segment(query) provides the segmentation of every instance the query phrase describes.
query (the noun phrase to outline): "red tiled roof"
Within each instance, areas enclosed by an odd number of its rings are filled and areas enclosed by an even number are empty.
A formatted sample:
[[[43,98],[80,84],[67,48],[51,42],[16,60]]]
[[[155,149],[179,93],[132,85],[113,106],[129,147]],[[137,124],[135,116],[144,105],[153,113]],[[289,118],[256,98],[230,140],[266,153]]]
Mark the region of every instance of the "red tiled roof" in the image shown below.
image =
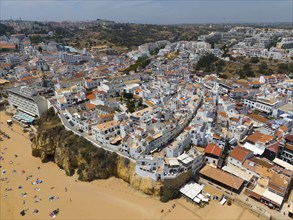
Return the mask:
[[[253,113],[251,114],[246,115],[253,120],[257,121],[258,122],[264,123],[265,124],[269,122],[269,119],[266,118],[260,115],[258,115]]]
[[[278,154],[279,150],[280,143],[278,142],[275,143],[271,145],[266,148],[267,149],[275,153],[276,154]]]
[[[204,154],[211,154],[219,157],[221,155],[222,151],[222,149],[218,146],[212,143],[209,143],[206,147],[204,152],[206,153]]]
[[[96,98],[94,94],[89,94],[85,97],[90,100],[91,100]]]
[[[239,190],[244,183],[244,180],[240,178],[223,171],[223,170],[216,168],[215,168],[211,166],[207,165],[200,170],[200,174],[212,179],[234,189]]]
[[[288,131],[288,127],[286,126],[280,126],[282,127],[278,128],[284,132],[287,132]]]
[[[274,137],[269,135],[264,134],[258,131],[256,131],[256,132],[247,137],[247,139],[246,140],[251,142],[254,143],[260,142],[264,143],[268,143],[269,141],[273,140]]]
[[[288,135],[284,138],[287,140],[291,142],[293,142],[293,134],[289,134],[291,135]]]
[[[96,107],[97,106],[91,103],[86,103],[86,106],[87,110],[95,109]]]
[[[231,151],[229,156],[230,156],[235,159],[242,162],[246,159],[246,156],[250,153],[251,153],[253,152],[243,147],[236,147]]]

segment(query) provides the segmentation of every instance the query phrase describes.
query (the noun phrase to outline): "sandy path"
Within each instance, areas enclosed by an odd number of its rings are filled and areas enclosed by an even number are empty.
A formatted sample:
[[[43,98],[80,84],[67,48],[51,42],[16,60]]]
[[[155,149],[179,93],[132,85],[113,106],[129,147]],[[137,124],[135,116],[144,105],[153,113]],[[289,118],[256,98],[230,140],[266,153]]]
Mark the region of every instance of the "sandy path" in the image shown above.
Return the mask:
[[[197,206],[188,203],[183,199],[178,200],[164,204],[153,198],[134,190],[121,180],[116,178],[111,178],[107,180],[100,180],[89,183],[77,181],[75,177],[69,177],[52,162],[43,164],[39,159],[31,156],[30,142],[28,139],[27,134],[23,134],[20,127],[14,124],[13,131],[6,125],[6,120],[10,118],[3,113],[5,112],[0,112],[1,126],[1,130],[10,135],[11,139],[4,139],[0,144],[1,155],[5,159],[0,161],[1,167],[1,171],[0,178],[9,178],[0,182],[1,189],[0,193],[1,201],[0,219],[49,219],[49,213],[54,209],[59,208],[60,212],[57,216],[58,219],[179,219],[189,219],[214,218],[215,215],[204,214],[207,208],[201,209],[203,213],[200,213]],[[226,207],[230,210],[237,210],[227,215],[223,214],[223,219],[224,217],[235,219],[242,213],[242,208],[233,209],[230,207]],[[183,204],[182,206],[178,204],[175,209],[170,208],[174,202],[179,202]],[[38,179],[43,181],[43,183],[36,185],[31,184]],[[28,209],[25,216],[20,215],[21,209]],[[49,196],[60,197],[49,202]],[[38,209],[39,213],[34,215],[32,213],[34,209]],[[22,197],[20,193],[27,193],[27,197]],[[37,199],[42,199],[41,202],[35,203]],[[6,189],[11,187],[12,191],[6,191]],[[26,179],[29,175],[33,176],[27,180]],[[240,217],[249,217],[244,214]],[[6,174],[1,174],[4,169]],[[37,187],[41,191],[36,191]],[[164,209],[163,213],[160,212]]]

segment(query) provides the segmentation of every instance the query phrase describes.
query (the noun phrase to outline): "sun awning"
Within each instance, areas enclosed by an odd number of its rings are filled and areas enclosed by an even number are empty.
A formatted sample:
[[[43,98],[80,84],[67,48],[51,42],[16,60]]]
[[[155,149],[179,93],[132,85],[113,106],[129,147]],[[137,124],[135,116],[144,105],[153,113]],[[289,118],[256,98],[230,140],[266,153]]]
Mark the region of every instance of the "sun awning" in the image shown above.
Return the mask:
[[[35,117],[36,115],[29,112],[21,108],[19,108],[17,109],[32,116]]]

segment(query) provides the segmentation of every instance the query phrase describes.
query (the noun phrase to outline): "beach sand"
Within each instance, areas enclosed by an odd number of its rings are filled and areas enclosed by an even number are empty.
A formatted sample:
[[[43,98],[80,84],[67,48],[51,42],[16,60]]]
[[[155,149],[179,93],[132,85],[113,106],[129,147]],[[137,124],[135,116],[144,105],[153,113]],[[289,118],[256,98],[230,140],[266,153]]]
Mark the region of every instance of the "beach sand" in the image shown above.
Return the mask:
[[[259,219],[247,210],[241,207],[234,205],[228,207],[227,205],[221,206],[219,202],[213,201],[203,209],[193,204],[189,203],[183,198],[165,203],[161,203],[157,198],[153,198],[131,188],[128,184],[121,180],[116,178],[110,178],[106,180],[99,180],[88,183],[77,181],[75,176],[69,177],[52,162],[46,163],[41,163],[40,159],[31,156],[31,143],[28,138],[28,134],[23,133],[21,128],[17,125],[13,124],[13,132],[5,122],[10,118],[4,112],[0,112],[1,126],[1,130],[8,134],[11,138],[0,141],[0,145],[1,155],[5,159],[0,161],[1,167],[0,179],[7,178],[7,180],[0,182],[1,190],[1,194],[0,219],[49,219],[49,213],[58,208],[61,209],[56,219]],[[34,185],[31,183],[38,179],[44,181],[40,184]],[[26,209],[26,214],[22,217],[19,212]],[[52,201],[48,200],[50,196],[56,196]],[[35,209],[39,211],[37,214],[32,214]],[[26,197],[22,197],[22,193],[27,193]],[[176,206],[173,210],[172,205],[175,203]],[[5,189],[12,189],[10,192]],[[6,173],[2,174],[5,169]],[[30,175],[30,179],[26,180]],[[160,212],[163,208],[164,212]]]

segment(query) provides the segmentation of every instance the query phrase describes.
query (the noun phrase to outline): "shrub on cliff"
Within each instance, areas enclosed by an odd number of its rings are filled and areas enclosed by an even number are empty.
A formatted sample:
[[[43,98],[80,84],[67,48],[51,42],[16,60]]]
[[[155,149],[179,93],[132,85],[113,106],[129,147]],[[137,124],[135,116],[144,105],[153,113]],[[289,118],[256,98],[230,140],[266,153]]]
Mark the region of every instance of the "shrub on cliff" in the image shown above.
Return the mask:
[[[162,196],[161,194],[160,201],[165,203],[169,201],[170,200],[178,198],[180,196],[179,189],[175,187],[169,186],[165,186],[164,188],[163,186]]]
[[[53,126],[60,125],[61,123],[61,122],[53,107],[50,107],[46,112],[42,114],[40,118],[37,120],[36,124],[41,128],[45,129],[49,128]]]
[[[104,179],[116,175],[117,157],[116,153],[109,152],[101,148],[96,147],[89,141],[83,137],[76,135],[72,132],[66,130],[55,113],[53,109],[49,109],[46,113],[43,114],[38,123],[38,132],[37,139],[34,143],[35,145],[32,150],[32,155],[39,157],[43,154],[43,158],[52,157],[52,160],[60,167],[65,170],[67,175],[73,175],[76,169],[80,180],[85,181],[91,181],[95,179]],[[43,144],[45,145],[38,146],[38,144]]]

